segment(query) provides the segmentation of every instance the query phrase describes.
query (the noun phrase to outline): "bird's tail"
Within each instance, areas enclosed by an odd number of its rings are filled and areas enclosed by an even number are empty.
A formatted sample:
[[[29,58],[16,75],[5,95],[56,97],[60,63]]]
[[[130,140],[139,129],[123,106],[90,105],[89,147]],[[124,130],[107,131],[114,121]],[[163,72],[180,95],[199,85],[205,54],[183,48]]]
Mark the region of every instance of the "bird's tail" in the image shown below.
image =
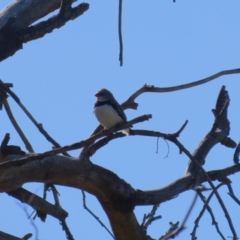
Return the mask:
[[[130,133],[130,129],[128,128],[126,129],[121,130],[122,133],[126,135],[129,135]]]

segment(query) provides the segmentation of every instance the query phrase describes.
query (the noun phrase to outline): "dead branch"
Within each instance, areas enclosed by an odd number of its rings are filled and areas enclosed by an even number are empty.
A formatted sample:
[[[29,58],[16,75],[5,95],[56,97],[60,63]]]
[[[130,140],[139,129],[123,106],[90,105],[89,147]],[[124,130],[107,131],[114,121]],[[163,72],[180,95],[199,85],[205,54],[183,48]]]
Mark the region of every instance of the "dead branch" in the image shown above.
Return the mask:
[[[62,27],[67,21],[72,20],[78,17],[88,10],[89,4],[85,3],[81,3],[77,6],[73,8],[71,7],[61,7],[59,14],[56,15],[50,18],[46,21],[43,21],[33,26],[29,27],[32,23],[38,20],[60,7],[62,0],[36,0],[32,1],[23,2],[15,1],[8,6],[0,12],[0,61],[5,59],[14,54],[18,50],[23,48],[23,43],[42,37],[46,34],[52,32],[54,29]],[[67,1],[63,1],[64,3]]]
[[[103,228],[105,228],[106,231],[111,235],[114,240],[115,238],[114,236],[111,232],[106,226],[99,218],[99,217],[94,214],[88,207],[86,204],[86,196],[84,191],[82,189],[81,193],[82,192],[83,201],[83,205],[84,209],[88,211],[90,214],[91,215],[98,221]]]
[[[62,220],[66,218],[68,215],[68,213],[63,209],[48,202],[47,201],[23,188],[19,188],[19,189],[12,191],[6,193],[24,203],[29,205],[34,209],[37,211],[41,212],[41,213],[50,215],[58,219],[58,220]]]
[[[240,147],[240,142],[239,142],[235,150],[235,152],[233,158],[234,163],[237,164],[239,163]]]
[[[197,191],[198,194],[202,201],[203,201],[204,205],[198,216],[194,222],[194,226],[193,230],[191,234],[192,236],[192,240],[193,240],[197,239],[196,234],[197,229],[199,226],[199,222],[205,211],[206,210],[208,211],[211,217],[212,221],[212,225],[215,225],[217,231],[223,240],[224,239],[225,239],[218,226],[218,222],[216,220],[211,208],[210,208],[209,204],[210,200],[212,197],[214,193],[212,192],[209,196],[207,200],[206,199],[204,195],[203,195],[201,191]],[[222,186],[226,184],[222,183],[221,183],[215,188],[217,189]]]
[[[172,228],[169,229],[172,230],[168,232],[165,236],[160,238],[159,240],[166,240],[171,238],[175,238],[179,233],[185,229],[185,226],[186,222],[188,219],[193,208],[196,203],[197,197],[198,197],[197,193],[196,193],[192,202],[186,214],[186,216],[185,216],[183,221],[179,227],[178,226],[178,221],[175,225],[174,224]],[[177,224],[177,228],[178,229],[173,229],[176,228],[176,226]]]
[[[130,212],[133,210],[134,206],[156,204],[170,200],[181,193],[190,189],[193,183],[192,177],[188,175],[174,181],[166,186],[156,190],[143,191],[139,190],[135,190],[126,182],[110,171],[94,164],[83,161],[77,161],[72,158],[58,155],[50,157],[41,160],[41,164],[38,160],[31,162],[29,162],[21,166],[13,166],[10,168],[3,168],[3,164],[0,165],[0,169],[1,173],[0,178],[0,191],[9,191],[18,188],[23,184],[27,182],[44,182],[52,184],[59,184],[84,190],[96,196],[108,215],[111,223],[114,225],[113,230],[117,240],[116,233],[124,232],[127,229],[132,232],[133,226],[141,232],[134,221],[133,222],[134,214]],[[240,164],[234,165],[220,170],[208,171],[207,174],[212,181],[218,180],[223,174],[229,175],[240,171]],[[125,219],[126,221],[124,225],[120,224],[119,219]],[[205,177],[201,177],[199,182],[202,183],[206,181]],[[68,178],[70,174],[72,178]]]
[[[15,129],[19,135],[25,145],[26,149],[30,152],[34,152],[34,151],[30,143],[21,129],[13,115],[10,107],[6,98],[2,98],[1,100],[3,104],[7,114],[9,118],[9,119],[13,125]]]
[[[201,172],[204,176],[207,181],[211,187],[225,215],[225,218],[226,216],[230,228],[233,234],[234,239],[237,240],[237,235],[230,216],[220,195],[212,182],[211,178],[210,177],[206,171],[205,171],[201,165],[180,142],[176,139],[173,142],[178,146],[181,151],[185,153],[198,168],[199,171],[200,169],[199,173]],[[198,179],[197,182],[196,184],[198,185]]]
[[[228,193],[231,198],[239,205],[240,205],[240,201],[235,195],[230,182],[226,183],[228,187],[229,191],[229,193]]]
[[[123,47],[122,32],[122,0],[119,0],[118,13],[118,28],[119,44],[119,58],[120,66],[123,66]]]
[[[11,161],[12,162],[6,162],[4,163],[6,168],[14,165],[19,166],[26,163],[35,160],[39,159],[38,160],[51,156],[56,155],[63,152],[77,149],[81,148],[85,146],[88,146],[95,142],[98,139],[102,137],[107,136],[112,133],[132,126],[132,125],[137,123],[140,122],[148,120],[152,117],[151,116],[150,114],[148,115],[143,115],[125,123],[119,125],[103,131],[85,140],[69,145],[59,148],[48,151],[43,153],[37,154],[32,154],[26,157],[24,157],[20,159]]]
[[[230,132],[230,123],[227,117],[227,113],[230,99],[228,95],[228,93],[224,86],[222,86],[218,97],[216,102],[216,106],[214,111],[214,118],[215,116],[214,122],[212,128],[201,141],[198,147],[197,147],[192,155],[201,165],[204,165],[205,160],[207,155],[212,148],[214,146],[218,143],[224,143]],[[188,164],[187,170],[186,173],[190,173],[194,176],[198,176],[199,168],[195,164],[195,163],[190,160]],[[228,147],[232,147],[234,148],[236,147],[236,143],[232,140],[231,140],[234,144],[229,145]]]
[[[20,238],[14,236],[3,232],[1,230],[0,233],[0,239],[7,240],[27,240],[31,238],[33,236],[31,235],[33,234],[29,233]]]
[[[61,146],[58,142],[53,139],[44,128],[42,124],[37,122],[36,120],[23,104],[21,103],[20,98],[9,88],[14,86],[13,85],[12,83],[9,87],[9,83],[4,83],[1,79],[0,81],[0,87],[2,91],[3,91],[7,94],[12,97],[19,106],[32,122],[37,128],[40,132],[41,133],[45,136],[45,138],[57,148],[60,148]],[[66,152],[62,152],[62,154],[66,156],[71,156]]]
[[[17,33],[18,39],[21,43],[25,43],[42,37],[46,35],[47,33],[51,33],[54,29],[57,29],[65,25],[67,21],[72,20],[73,20],[81,15],[90,8],[88,3],[80,3],[79,5],[73,8],[70,5],[66,4],[62,5],[58,14],[52,17],[45,21],[43,21],[33,26],[27,27],[29,28],[19,30]]]
[[[158,93],[163,93],[181,90],[197,86],[208,82],[222,76],[232,74],[239,74],[240,72],[240,68],[236,68],[238,69],[225,70],[221,71],[206,78],[202,79],[192,82],[185,84],[169,87],[163,87],[165,88],[160,87],[156,87],[152,85],[148,85],[146,84],[134,93],[124,102],[121,105],[123,109],[127,109],[129,108],[133,109],[137,109],[138,105],[134,100],[138,97],[143,93],[149,92]]]
[[[170,227],[169,228],[167,232],[158,239],[159,240],[164,240],[168,239],[169,234],[170,234],[176,230],[177,228],[178,230],[179,221],[178,221],[175,223],[169,222]]]
[[[155,221],[162,218],[162,216],[161,215],[155,216],[157,210],[160,204],[156,204],[152,206],[152,208],[148,214],[144,214],[143,220],[141,226],[144,232],[147,232],[147,229],[150,224]]]

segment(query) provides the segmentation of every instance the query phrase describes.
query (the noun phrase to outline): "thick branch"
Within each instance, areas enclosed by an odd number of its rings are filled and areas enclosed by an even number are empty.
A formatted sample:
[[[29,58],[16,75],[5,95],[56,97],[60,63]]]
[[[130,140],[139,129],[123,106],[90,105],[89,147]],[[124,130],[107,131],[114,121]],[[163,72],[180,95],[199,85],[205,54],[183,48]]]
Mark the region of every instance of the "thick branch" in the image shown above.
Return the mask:
[[[39,19],[59,8],[61,3],[61,0],[36,0],[34,1],[30,0],[26,0],[24,1],[14,1],[11,3],[5,8],[0,12],[0,28],[6,23],[9,18],[13,17],[17,17],[18,21],[16,23],[16,29],[20,29],[28,27],[30,25]]]
[[[109,217],[115,235],[119,234],[119,239],[124,239],[120,236],[123,231],[127,232],[131,229],[138,229],[138,224],[135,220],[133,213],[134,206],[141,205],[150,205],[159,203],[170,200],[181,193],[192,188],[193,181],[192,177],[189,175],[183,177],[162,188],[148,191],[135,190],[127,183],[112,172],[94,164],[89,161],[77,161],[73,158],[62,156],[52,156],[44,159],[26,163],[20,166],[13,166],[8,168],[4,168],[2,163],[0,166],[0,191],[12,191],[17,189],[27,182],[42,182],[61,185],[78,188],[88,192],[94,195],[98,198]],[[240,171],[240,165],[239,164],[223,169],[206,172],[212,180],[221,180],[223,176],[227,176]],[[119,219],[125,219],[127,226],[120,224]],[[204,182],[207,180],[202,176],[200,183]],[[143,239],[139,237],[130,239]]]
[[[54,29],[59,28],[64,25],[67,21],[72,20],[83,14],[89,8],[89,4],[85,3],[82,3],[73,8],[67,6],[72,2],[76,0],[66,2],[68,5],[64,4],[61,8],[59,13],[46,21],[41,22],[34,26],[28,27],[33,23],[38,20],[60,7],[62,0],[27,0],[25,1],[15,1],[8,6],[0,12],[0,61],[1,61],[12,55],[17,51],[22,48],[22,44],[35,39],[42,37],[47,33],[51,33]]]

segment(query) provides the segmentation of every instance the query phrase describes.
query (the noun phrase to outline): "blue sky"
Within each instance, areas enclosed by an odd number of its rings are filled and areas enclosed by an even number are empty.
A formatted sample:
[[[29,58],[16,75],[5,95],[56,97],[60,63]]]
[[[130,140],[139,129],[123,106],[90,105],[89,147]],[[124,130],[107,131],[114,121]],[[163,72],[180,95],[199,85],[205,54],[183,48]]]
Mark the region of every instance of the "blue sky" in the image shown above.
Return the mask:
[[[94,94],[98,89],[105,87],[112,91],[119,102],[123,102],[130,95],[146,83],[161,87],[172,86],[194,81],[206,77],[222,70],[239,68],[240,42],[239,26],[240,22],[239,14],[240,2],[236,0],[230,1],[178,1],[174,3],[170,1],[123,1],[123,24],[124,60],[123,67],[119,66],[118,58],[119,48],[117,30],[117,21],[118,1],[93,1],[89,0],[90,9],[82,16],[43,38],[28,43],[13,56],[0,63],[0,79],[14,84],[13,90],[32,114],[62,146],[87,138],[98,123],[93,114]],[[217,79],[209,83],[190,89],[163,94],[145,93],[136,100],[139,104],[138,111],[126,110],[128,119],[148,113],[154,114],[150,121],[135,125],[137,129],[155,130],[167,133],[176,132],[186,119],[190,122],[179,139],[189,151],[193,152],[202,138],[210,129],[214,119],[211,110],[214,106],[221,86],[225,84],[230,96],[229,118],[231,122],[231,136],[237,143],[240,138],[240,103],[239,98],[240,90],[239,75],[229,75]],[[165,141],[159,140],[158,154],[156,154],[156,139],[144,137],[130,136],[111,142],[92,157],[92,162],[115,172],[119,177],[124,179],[135,188],[145,190],[161,188],[180,177],[184,174],[188,160],[187,156],[179,155],[178,148],[169,142],[169,152]],[[81,191],[58,186],[62,207],[70,213],[67,222],[75,239],[112,239],[110,235],[83,209]],[[16,200],[3,193],[1,197],[0,214],[5,217],[0,219],[1,230],[20,237],[29,232],[36,234],[22,207]],[[150,226],[148,233],[156,239],[167,231],[170,221],[175,222],[183,219],[194,196],[194,191],[189,191],[168,202],[161,204],[157,213],[163,218]],[[9,98],[13,112],[36,152],[48,151],[52,147],[31,123],[14,102]],[[58,221],[49,216],[44,224],[38,218],[34,221],[38,229],[38,240],[65,240],[65,235]],[[209,153],[204,166],[206,170],[223,168],[232,164],[233,150],[218,145]],[[200,223],[197,235],[198,239],[220,239],[207,212]],[[24,146],[9,121],[4,111],[1,111],[0,139],[8,132],[11,134],[10,144]],[[238,227],[240,208],[227,195],[227,187],[222,187],[219,191],[231,215],[237,231],[240,236]],[[213,198],[211,205],[224,237],[232,235],[224,215],[217,201]],[[108,219],[95,198],[87,193],[87,204],[104,223],[109,227]],[[199,199],[184,231],[177,239],[190,239],[193,223],[202,207]],[[31,183],[23,186],[41,196],[44,184]],[[240,197],[239,183],[240,177],[238,173],[231,177],[236,195]],[[135,211],[141,223],[143,214],[149,211],[151,207],[137,207]],[[0,5],[1,10],[11,1],[1,0]],[[78,155],[79,151],[72,151],[73,156]],[[48,200],[52,201],[51,193],[48,193]],[[32,212],[31,208],[26,206],[28,213]]]

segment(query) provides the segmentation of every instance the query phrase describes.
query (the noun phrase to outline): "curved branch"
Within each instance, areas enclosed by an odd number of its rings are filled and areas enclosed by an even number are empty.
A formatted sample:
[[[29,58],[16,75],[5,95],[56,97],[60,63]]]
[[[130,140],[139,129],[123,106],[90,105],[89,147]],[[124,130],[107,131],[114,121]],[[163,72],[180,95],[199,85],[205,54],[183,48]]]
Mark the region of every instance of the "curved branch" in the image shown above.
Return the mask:
[[[156,87],[152,85],[148,85],[146,84],[134,93],[124,102],[121,105],[123,109],[127,109],[129,108],[133,109],[137,109],[138,105],[134,100],[143,93],[148,92],[158,93],[162,93],[176,91],[185,89],[193,87],[206,83],[215,79],[222,76],[232,74],[239,74],[240,72],[240,68],[236,68],[238,69],[224,70],[219,72],[203,79],[192,82],[185,84],[169,87],[163,87],[165,88],[160,87]]]
[[[171,199],[183,192],[192,188],[193,182],[192,176],[188,175],[176,180],[168,185],[159,189],[147,191],[135,190],[127,183],[112,172],[94,164],[89,161],[77,161],[73,158],[58,155],[38,160],[27,162],[20,166],[12,166],[5,169],[4,164],[0,164],[0,191],[12,191],[17,189],[27,182],[43,182],[53,184],[57,184],[81,189],[90,193],[97,197],[107,214],[110,220],[116,239],[131,240],[145,239],[141,229],[137,222],[133,213],[134,206],[157,204]],[[212,181],[217,180],[221,180],[223,176],[227,176],[240,171],[240,163],[224,169],[216,170],[207,172],[207,174]],[[120,237],[121,233],[129,233],[134,234],[133,229],[138,229],[135,234],[139,234],[143,237],[136,236],[124,239],[127,235]],[[198,183],[206,182],[206,178],[202,175]],[[13,158],[17,156],[9,156],[9,159]]]

